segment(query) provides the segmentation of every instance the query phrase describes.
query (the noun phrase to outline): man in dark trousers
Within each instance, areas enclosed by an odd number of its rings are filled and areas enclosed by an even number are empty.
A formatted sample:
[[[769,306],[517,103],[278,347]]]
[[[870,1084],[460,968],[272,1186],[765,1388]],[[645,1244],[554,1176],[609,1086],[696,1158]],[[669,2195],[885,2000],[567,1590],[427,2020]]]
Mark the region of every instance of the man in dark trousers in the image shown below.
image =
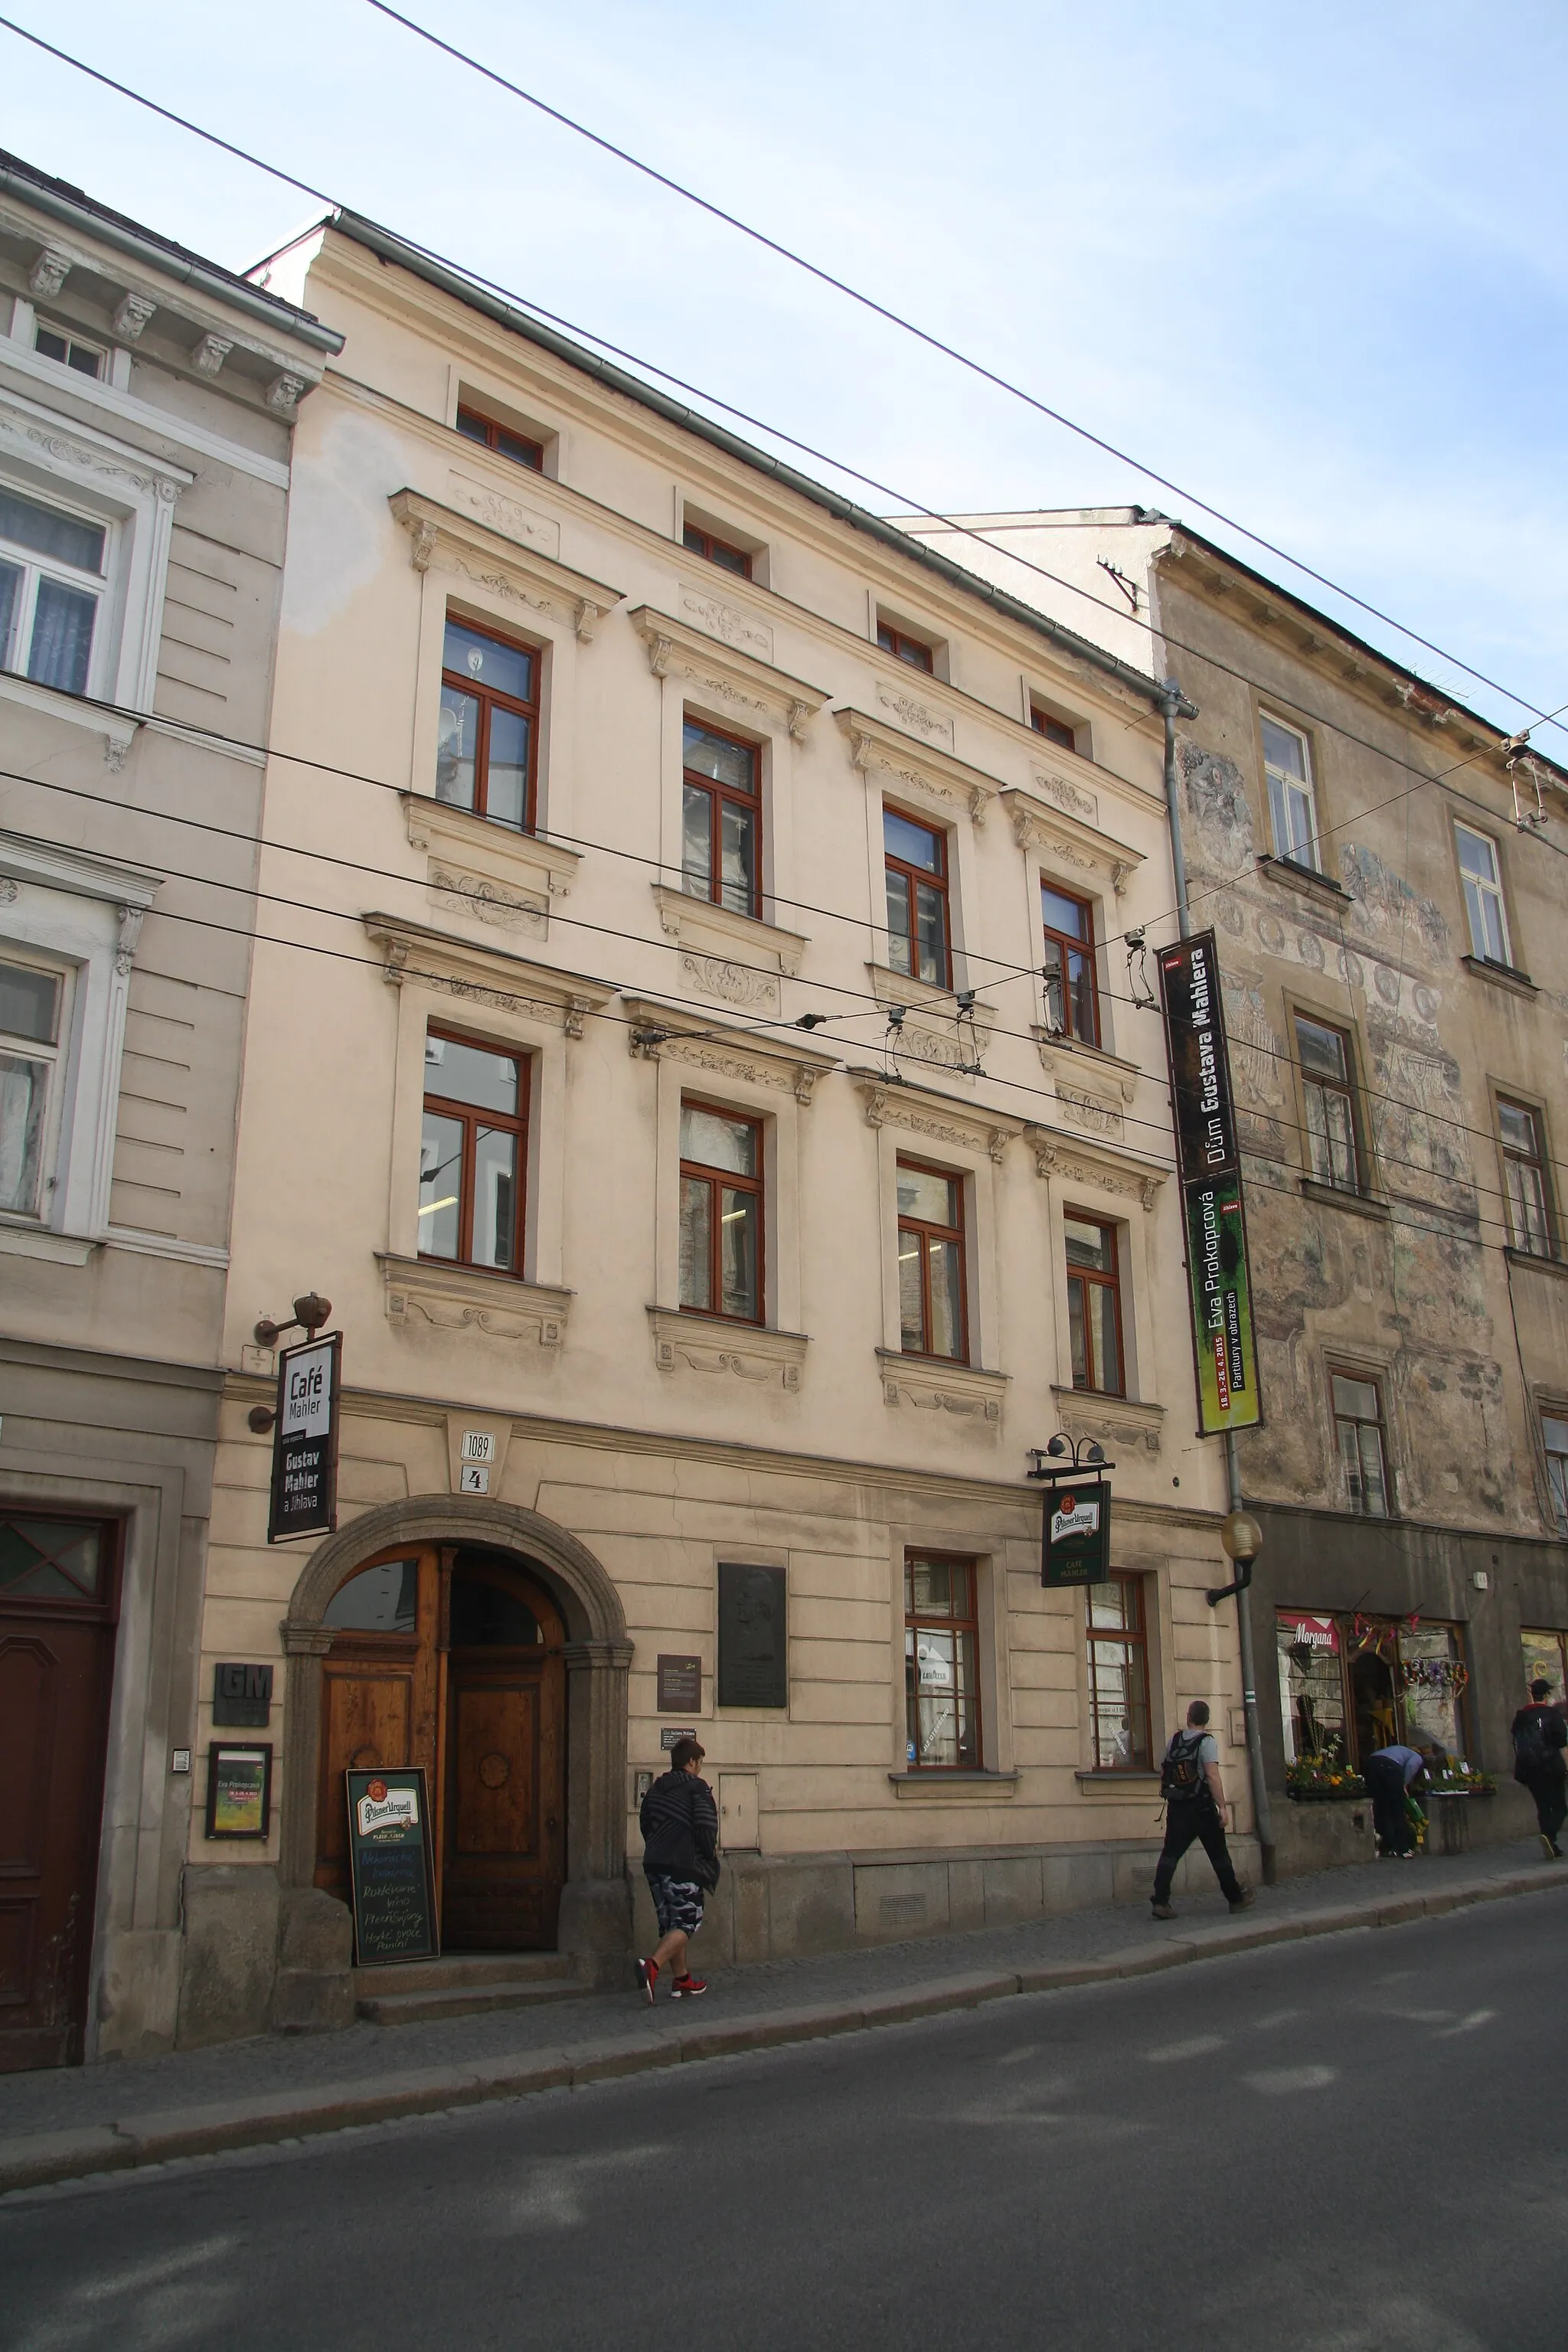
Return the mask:
[[[641,1802],[639,1817],[644,1843],[643,1864],[661,1937],[651,1957],[636,1960],[637,1978],[649,2004],[654,2001],[658,1979],[665,1966],[671,1969],[671,1996],[679,2000],[700,1996],[707,1990],[706,1982],[688,1972],[688,1939],[700,1928],[705,1891],[718,1885],[718,1815],[711,1790],[698,1772],[705,1753],[694,1737],[677,1739],[670,1753],[670,1769],[655,1780]]]
[[[1370,1755],[1363,1768],[1363,1776],[1373,1802],[1374,1832],[1380,1858],[1415,1859],[1415,1835],[1406,1802],[1407,1794],[1413,1792],[1416,1781],[1426,1770],[1426,1758],[1417,1750],[1395,1742]]]
[[[1253,1893],[1237,1879],[1228,1853],[1224,1824],[1224,1795],[1219,1769],[1217,1742],[1208,1728],[1211,1712],[1206,1703],[1197,1699],[1187,1707],[1186,1730],[1173,1736],[1162,1767],[1162,1791],[1166,1802],[1166,1835],[1157,1866],[1152,1896],[1152,1916],[1163,1920],[1176,1916],[1169,1899],[1175,1867],[1194,1841],[1201,1841],[1232,1911],[1238,1911],[1253,1902]]]
[[[1568,1745],[1568,1728],[1560,1709],[1550,1704],[1552,1685],[1542,1677],[1531,1683],[1531,1704],[1518,1711],[1511,1726],[1515,1779],[1529,1790],[1535,1804],[1540,1837],[1548,1859],[1564,1858],[1558,1839],[1568,1814],[1568,1770],[1563,1751]]]

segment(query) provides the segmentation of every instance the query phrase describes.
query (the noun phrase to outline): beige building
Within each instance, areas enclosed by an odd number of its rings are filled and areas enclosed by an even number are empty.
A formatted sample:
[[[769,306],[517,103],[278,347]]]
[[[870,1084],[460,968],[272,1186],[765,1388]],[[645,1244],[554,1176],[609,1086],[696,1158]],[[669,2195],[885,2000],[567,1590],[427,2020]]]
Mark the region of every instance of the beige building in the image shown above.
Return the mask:
[[[559,1953],[539,1966],[617,1980],[632,1946],[637,1789],[679,1729],[697,1730],[719,1795],[729,1867],[704,1939],[710,1961],[810,1950],[1142,1894],[1158,1831],[1154,1759],[1190,1696],[1211,1698],[1245,1849],[1248,1819],[1233,1612],[1213,1612],[1222,1465],[1195,1437],[1161,1023],[1134,999],[1121,934],[1171,908],[1159,699],[1146,677],[358,221],[344,217],[274,258],[259,281],[329,320],[345,342],[297,432],[239,1148],[223,1412],[199,1680],[204,1709],[218,1664],[276,1665],[268,1837],[225,1845],[193,1819],[186,1876],[188,2040],[348,2014],[344,1770],[416,1763],[427,1770],[444,1943],[459,1953]],[[270,1333],[314,1289],[343,1334],[338,1528],[322,1540],[268,1546]],[[1027,1458],[1061,1429],[1114,1458],[1113,1578],[1093,1589],[1041,1589],[1041,1499]]]
[[[294,414],[338,339],[294,309],[8,157],[0,157],[0,2070],[168,2045],[177,2028],[182,1871],[191,1832],[192,1739],[205,1541],[221,1388],[223,1307],[265,739]]]
[[[1363,1759],[1392,1735],[1443,1748],[1500,1778],[1497,1801],[1465,1807],[1468,1835],[1516,1835],[1531,1817],[1510,1774],[1510,1720],[1537,1673],[1563,1696],[1568,1623],[1568,1325],[1562,1219],[1568,978],[1563,924],[1565,774],[1551,759],[1514,741],[1186,528],[1138,509],[963,518],[916,530],[1012,592],[1089,625],[1117,652],[1157,676],[1174,674],[1199,709],[1180,740],[1181,830],[1195,921],[1217,931],[1242,1129],[1266,1426],[1240,1445],[1245,1494],[1266,1530],[1256,1592],[1260,1711],[1278,1821],[1286,1786]]]

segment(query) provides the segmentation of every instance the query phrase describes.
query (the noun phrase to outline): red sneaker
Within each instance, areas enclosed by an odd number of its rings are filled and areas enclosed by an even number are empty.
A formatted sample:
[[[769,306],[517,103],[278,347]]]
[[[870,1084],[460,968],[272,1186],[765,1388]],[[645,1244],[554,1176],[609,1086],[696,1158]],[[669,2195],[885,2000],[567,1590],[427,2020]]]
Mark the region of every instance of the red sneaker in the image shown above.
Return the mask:
[[[689,1974],[671,1980],[671,1999],[695,1998],[703,1994],[708,1990],[707,1982]]]
[[[651,1959],[637,1958],[634,1964],[638,1982],[649,2005],[654,2004],[657,1981],[660,1973],[658,1964]]]

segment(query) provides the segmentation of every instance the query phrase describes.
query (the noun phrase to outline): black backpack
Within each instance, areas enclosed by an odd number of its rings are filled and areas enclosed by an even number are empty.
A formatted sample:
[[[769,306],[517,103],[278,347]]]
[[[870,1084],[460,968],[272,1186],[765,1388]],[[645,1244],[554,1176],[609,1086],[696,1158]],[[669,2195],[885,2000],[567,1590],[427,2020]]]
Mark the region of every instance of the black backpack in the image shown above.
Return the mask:
[[[1523,1780],[1543,1770],[1555,1752],[1545,1738],[1545,1708],[1532,1707],[1523,1711],[1516,1720],[1512,1734],[1515,1761],[1515,1777]]]
[[[1200,1729],[1178,1733],[1173,1737],[1163,1761],[1161,1771],[1161,1797],[1167,1803],[1192,1803],[1208,1792],[1205,1769],[1200,1759],[1202,1744],[1209,1733]]]

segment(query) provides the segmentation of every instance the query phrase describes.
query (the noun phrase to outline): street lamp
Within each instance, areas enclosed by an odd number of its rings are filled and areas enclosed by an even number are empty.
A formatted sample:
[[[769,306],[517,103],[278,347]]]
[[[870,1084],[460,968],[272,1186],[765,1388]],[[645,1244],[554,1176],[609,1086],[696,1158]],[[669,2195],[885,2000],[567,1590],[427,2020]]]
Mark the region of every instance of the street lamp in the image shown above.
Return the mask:
[[[1208,1590],[1206,1596],[1209,1605],[1214,1608],[1224,1599],[1245,1591],[1250,1585],[1254,1563],[1263,1543],[1263,1532],[1258,1520],[1243,1509],[1234,1509],[1221,1524],[1220,1536],[1223,1548],[1237,1570],[1237,1576],[1230,1585]]]

